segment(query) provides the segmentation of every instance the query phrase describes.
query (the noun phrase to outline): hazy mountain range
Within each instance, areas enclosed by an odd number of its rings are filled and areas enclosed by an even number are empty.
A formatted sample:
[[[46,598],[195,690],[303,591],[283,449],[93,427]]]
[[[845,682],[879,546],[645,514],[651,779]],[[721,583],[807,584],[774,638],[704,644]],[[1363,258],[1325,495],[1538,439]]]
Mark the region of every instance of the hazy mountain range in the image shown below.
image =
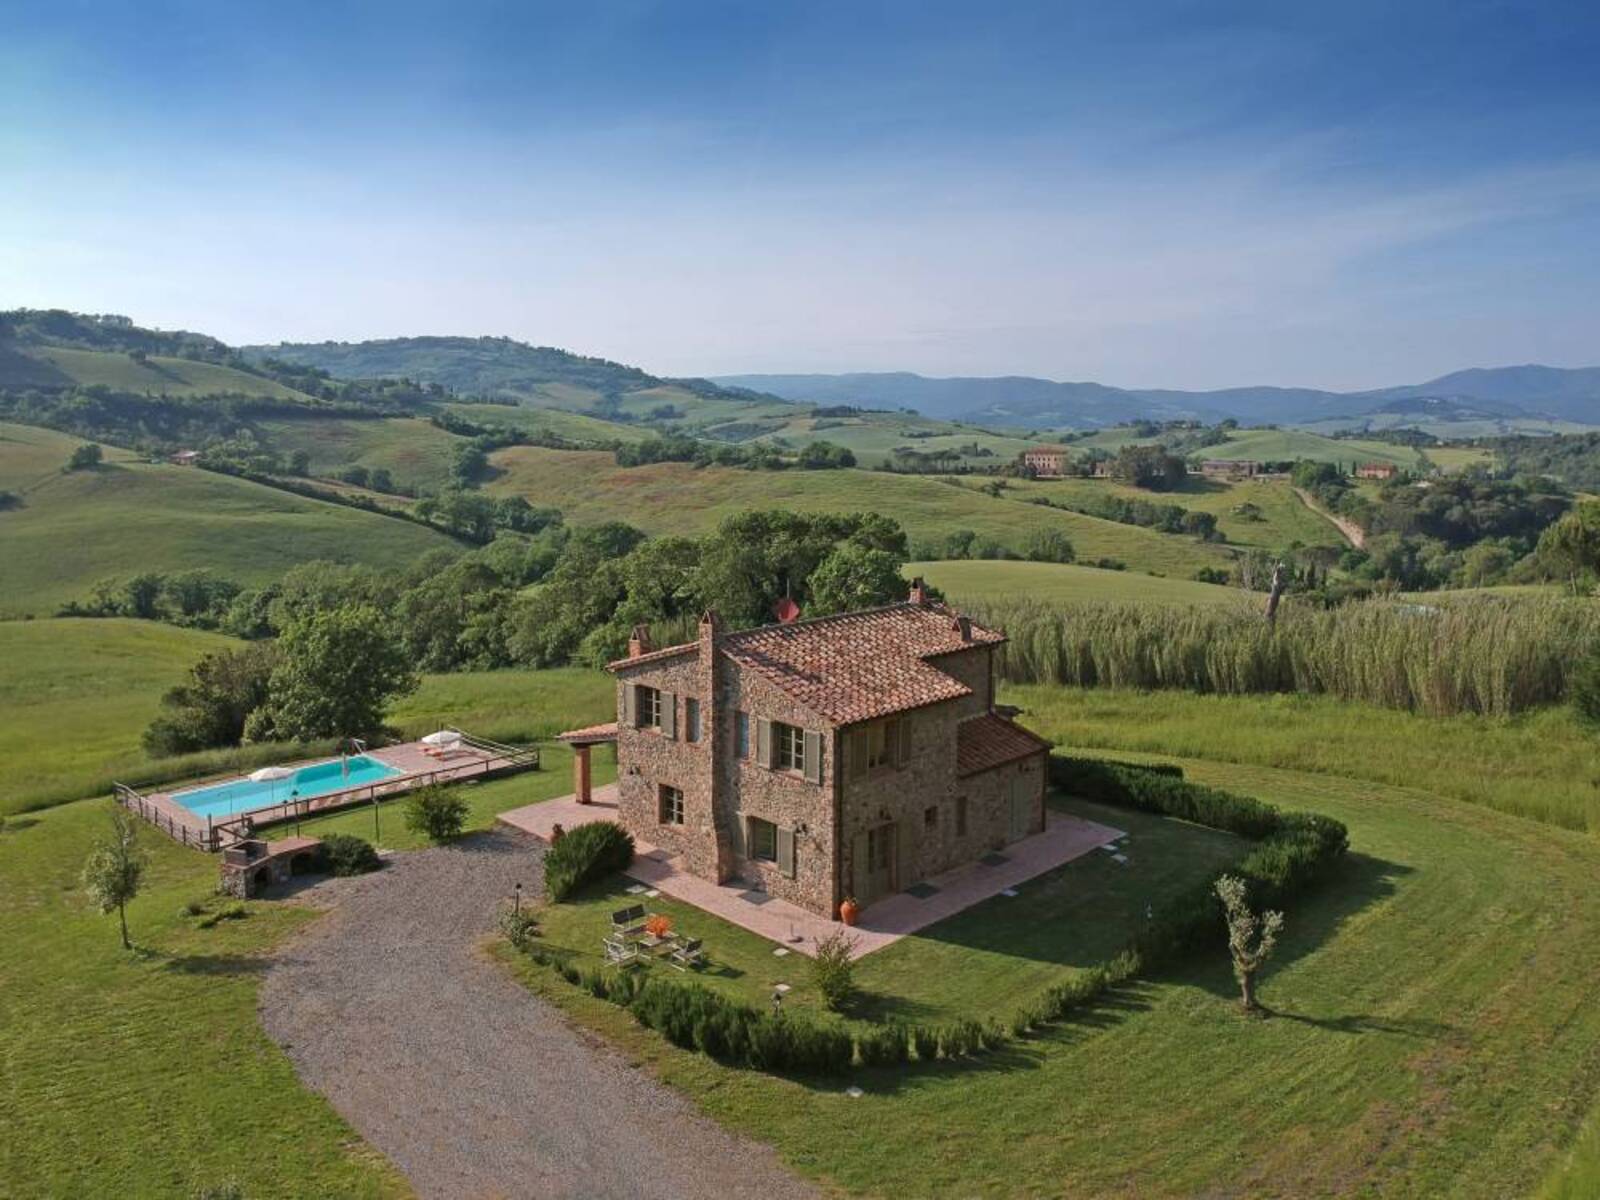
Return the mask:
[[[1328,424],[1411,414],[1428,421],[1520,419],[1600,425],[1600,367],[1568,369],[1526,365],[1457,371],[1423,383],[1347,393],[1305,388],[1245,387],[1206,391],[1120,388],[1094,382],[1063,382],[1024,376],[932,378],[910,373],[810,374],[753,374],[713,377],[715,383],[773,394],[791,400],[822,404],[914,409],[926,416],[984,424],[1032,427],[1116,425],[1137,418],[1217,420],[1230,417],[1245,423]]]

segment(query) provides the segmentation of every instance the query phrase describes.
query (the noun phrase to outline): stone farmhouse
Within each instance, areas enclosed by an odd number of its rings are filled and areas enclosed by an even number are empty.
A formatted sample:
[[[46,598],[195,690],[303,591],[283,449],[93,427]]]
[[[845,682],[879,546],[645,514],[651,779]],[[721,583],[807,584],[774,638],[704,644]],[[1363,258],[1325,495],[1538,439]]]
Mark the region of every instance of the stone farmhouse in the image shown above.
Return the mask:
[[[640,839],[681,857],[687,871],[722,884],[734,880],[831,918],[847,896],[862,907],[960,864],[971,862],[1043,829],[1047,743],[995,707],[995,653],[1005,637],[927,598],[918,580],[907,603],[734,632],[721,629],[715,612],[704,614],[695,642],[654,650],[643,627],[635,631],[627,657],[608,666],[616,678],[619,819]]]
[[[1360,463],[1356,468],[1355,474],[1359,479],[1390,480],[1398,474],[1399,469],[1395,464],[1379,462]]]
[[[1072,453],[1067,448],[1060,446],[1030,448],[1020,454],[1021,462],[1024,469],[1041,478],[1058,478],[1066,476]]]

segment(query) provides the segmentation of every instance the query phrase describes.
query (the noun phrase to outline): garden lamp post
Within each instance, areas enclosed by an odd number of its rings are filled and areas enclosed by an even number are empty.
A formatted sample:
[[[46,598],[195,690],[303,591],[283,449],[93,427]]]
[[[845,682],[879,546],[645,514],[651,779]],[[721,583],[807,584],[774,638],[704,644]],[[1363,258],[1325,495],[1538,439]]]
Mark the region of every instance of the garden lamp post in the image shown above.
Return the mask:
[[[514,914],[520,915],[520,905],[523,885],[518,881],[514,886]]]
[[[374,841],[375,847],[381,840],[381,836],[379,820],[379,806],[377,793],[374,787],[372,794],[372,800],[374,820]]]
[[[298,788],[291,791],[290,803],[295,815],[295,833],[296,837],[300,836],[301,830],[300,824],[301,818],[301,814]]]

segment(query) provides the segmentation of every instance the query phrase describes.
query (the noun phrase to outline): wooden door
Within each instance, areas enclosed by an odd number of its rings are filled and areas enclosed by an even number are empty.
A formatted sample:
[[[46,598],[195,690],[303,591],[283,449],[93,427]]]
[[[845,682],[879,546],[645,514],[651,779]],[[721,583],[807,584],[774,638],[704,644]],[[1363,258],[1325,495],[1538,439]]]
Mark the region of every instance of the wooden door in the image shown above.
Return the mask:
[[[888,823],[871,828],[854,839],[852,871],[856,901],[863,907],[894,890],[895,834],[895,823]]]

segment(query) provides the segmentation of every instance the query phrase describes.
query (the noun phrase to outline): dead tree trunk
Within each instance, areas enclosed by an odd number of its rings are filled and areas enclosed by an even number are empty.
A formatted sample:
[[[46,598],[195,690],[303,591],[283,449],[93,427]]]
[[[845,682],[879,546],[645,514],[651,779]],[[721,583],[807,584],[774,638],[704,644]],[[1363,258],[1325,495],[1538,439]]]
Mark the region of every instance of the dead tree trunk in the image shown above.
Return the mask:
[[[1275,621],[1284,583],[1283,575],[1284,565],[1281,560],[1274,564],[1270,581],[1269,591],[1265,613],[1266,619],[1269,625],[1275,625]]]

